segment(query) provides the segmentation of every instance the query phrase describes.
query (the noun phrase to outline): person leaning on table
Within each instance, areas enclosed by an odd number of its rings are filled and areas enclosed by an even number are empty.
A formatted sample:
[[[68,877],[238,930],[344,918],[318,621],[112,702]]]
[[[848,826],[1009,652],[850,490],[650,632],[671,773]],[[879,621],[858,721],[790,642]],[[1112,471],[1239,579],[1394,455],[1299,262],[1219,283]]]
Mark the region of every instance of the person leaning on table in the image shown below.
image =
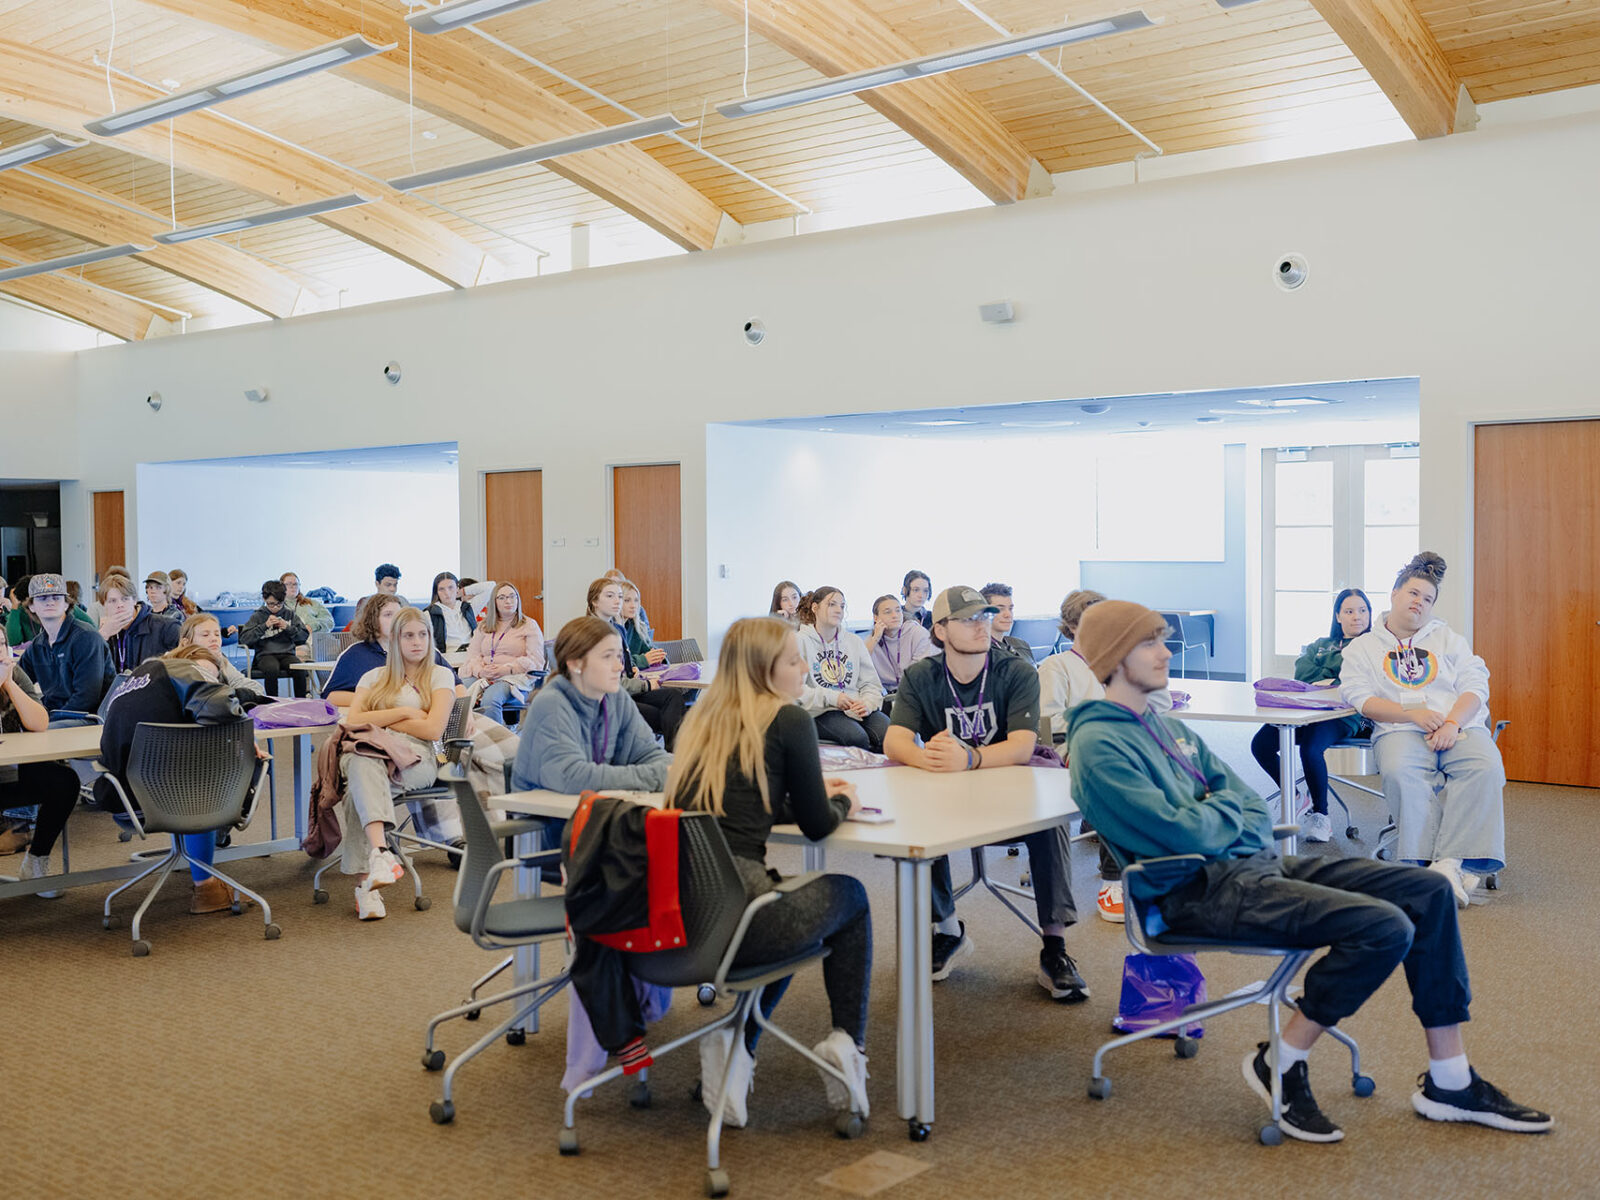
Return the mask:
[[[1515,1102],[1472,1070],[1466,1055],[1460,1026],[1468,1019],[1470,989],[1450,882],[1439,873],[1411,866],[1341,856],[1278,856],[1269,807],[1184,723],[1149,711],[1148,697],[1169,683],[1166,618],[1133,602],[1110,600],[1086,611],[1075,644],[1106,688],[1106,698],[1081,704],[1068,717],[1073,798],[1124,863],[1193,854],[1198,860],[1168,864],[1150,881],[1140,876],[1131,898],[1159,914],[1172,937],[1283,947],[1330,948],[1305,974],[1298,1008],[1283,1031],[1280,1061],[1269,1063],[1266,1042],[1242,1059],[1245,1082],[1270,1106],[1271,1071],[1282,1076],[1283,1132],[1302,1141],[1335,1142],[1344,1132],[1322,1113],[1309,1087],[1306,1057],[1321,1032],[1356,1012],[1401,963],[1425,1037],[1429,1061],[1411,1101],[1417,1112],[1431,1120],[1478,1123],[1509,1131],[1540,1132],[1552,1127],[1551,1116]]]

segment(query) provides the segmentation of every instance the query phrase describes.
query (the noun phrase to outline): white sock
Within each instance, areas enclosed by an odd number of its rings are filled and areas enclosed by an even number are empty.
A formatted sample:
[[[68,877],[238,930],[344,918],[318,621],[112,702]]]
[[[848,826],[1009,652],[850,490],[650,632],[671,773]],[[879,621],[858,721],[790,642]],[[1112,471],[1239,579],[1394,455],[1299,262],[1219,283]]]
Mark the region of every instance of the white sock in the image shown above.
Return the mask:
[[[1296,1048],[1285,1042],[1280,1041],[1278,1059],[1276,1065],[1280,1076],[1284,1074],[1297,1063],[1307,1061],[1310,1051]]]
[[[936,923],[935,929],[939,933],[957,937],[961,934],[961,928],[959,920],[954,915]]]
[[[1468,1058],[1464,1053],[1445,1059],[1429,1059],[1428,1071],[1436,1086],[1444,1090],[1455,1091],[1467,1088],[1472,1080]]]

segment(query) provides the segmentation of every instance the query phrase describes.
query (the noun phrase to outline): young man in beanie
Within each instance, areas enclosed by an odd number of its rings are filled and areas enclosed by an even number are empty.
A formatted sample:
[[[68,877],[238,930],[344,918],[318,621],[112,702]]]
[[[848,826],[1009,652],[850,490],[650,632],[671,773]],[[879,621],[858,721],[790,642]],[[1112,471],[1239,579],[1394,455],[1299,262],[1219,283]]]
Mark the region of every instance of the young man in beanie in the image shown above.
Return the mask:
[[[1551,1116],[1515,1102],[1475,1073],[1466,1058],[1460,1026],[1468,1019],[1469,988],[1450,880],[1428,869],[1356,858],[1279,856],[1275,850],[1270,809],[1183,723],[1149,711],[1148,696],[1168,684],[1166,622],[1159,614],[1129,601],[1104,601],[1084,613],[1076,645],[1106,689],[1106,698],[1078,706],[1068,718],[1073,798],[1123,862],[1177,855],[1197,855],[1191,863],[1175,864],[1129,896],[1147,913],[1157,912],[1174,937],[1330,950],[1307,971],[1298,1010],[1283,1030],[1280,1061],[1268,1063],[1267,1042],[1243,1059],[1243,1076],[1269,1104],[1272,1070],[1282,1078],[1283,1132],[1303,1141],[1341,1141],[1344,1132],[1321,1112],[1309,1086],[1306,1055],[1324,1029],[1353,1014],[1403,962],[1415,1012],[1425,1032],[1429,1062],[1411,1102],[1418,1113],[1433,1120],[1478,1123],[1505,1130],[1537,1133],[1551,1128]]]
[[[883,751],[894,761],[932,771],[957,771],[1026,764],[1033,753],[1039,722],[1039,682],[1031,662],[992,644],[991,623],[996,609],[971,587],[947,588],[933,601],[932,628],[944,645],[944,652],[912,664],[905,672],[896,695]],[[1070,887],[1069,838],[1063,825],[1025,837],[1043,942],[1037,980],[1055,999],[1074,1003],[1088,998],[1089,990],[1065,948],[1064,930],[1077,919]],[[956,917],[949,861],[942,856],[932,864],[933,980],[947,977],[956,959],[972,951],[972,942]]]

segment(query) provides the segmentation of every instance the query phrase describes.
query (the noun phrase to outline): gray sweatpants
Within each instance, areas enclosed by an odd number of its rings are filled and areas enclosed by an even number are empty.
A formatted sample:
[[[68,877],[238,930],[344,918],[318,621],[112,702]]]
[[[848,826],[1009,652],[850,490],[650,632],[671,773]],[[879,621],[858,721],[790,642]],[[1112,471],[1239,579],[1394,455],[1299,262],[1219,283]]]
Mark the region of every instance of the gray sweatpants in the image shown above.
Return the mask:
[[[1464,731],[1450,751],[1434,752],[1427,747],[1421,730],[1401,730],[1383,734],[1373,743],[1386,797],[1397,826],[1396,860],[1425,863],[1442,858],[1459,858],[1468,871],[1482,873],[1501,870],[1505,865],[1503,791],[1506,780],[1502,760],[1489,734],[1477,726]]]
[[[344,799],[339,809],[342,832],[341,849],[341,872],[348,875],[364,874],[368,868],[369,845],[364,827],[373,822],[382,822],[387,829],[397,825],[394,799],[403,792],[428,786],[436,781],[438,767],[431,748],[419,762],[404,770],[398,783],[391,783],[388,760],[353,754],[341,755],[340,768],[345,784]]]

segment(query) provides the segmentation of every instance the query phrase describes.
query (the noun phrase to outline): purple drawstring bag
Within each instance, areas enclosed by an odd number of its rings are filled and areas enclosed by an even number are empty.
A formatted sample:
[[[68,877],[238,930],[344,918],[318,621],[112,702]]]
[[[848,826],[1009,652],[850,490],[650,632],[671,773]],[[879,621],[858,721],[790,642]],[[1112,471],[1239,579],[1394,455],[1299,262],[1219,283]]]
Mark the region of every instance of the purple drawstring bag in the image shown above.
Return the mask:
[[[700,665],[697,661],[677,664],[666,664],[642,670],[639,674],[662,682],[673,682],[696,681],[701,678]]]
[[[257,729],[279,729],[324,726],[337,723],[339,716],[337,708],[327,701],[320,699],[296,699],[279,701],[254,707],[249,714]]]
[[[1120,1033],[1136,1032],[1182,1016],[1187,1008],[1204,1002],[1206,998],[1205,978],[1193,956],[1188,954],[1160,955],[1128,954],[1125,959],[1118,1015],[1113,1020],[1113,1028]],[[1185,1036],[1196,1038],[1203,1036],[1203,1027],[1198,1023],[1181,1029]],[[1160,1036],[1176,1037],[1176,1030]]]
[[[1254,682],[1256,704],[1260,707],[1317,710],[1334,710],[1348,707],[1336,688],[1317,688],[1301,681],[1274,677],[1267,677]],[[1308,695],[1314,691],[1323,695]]]

